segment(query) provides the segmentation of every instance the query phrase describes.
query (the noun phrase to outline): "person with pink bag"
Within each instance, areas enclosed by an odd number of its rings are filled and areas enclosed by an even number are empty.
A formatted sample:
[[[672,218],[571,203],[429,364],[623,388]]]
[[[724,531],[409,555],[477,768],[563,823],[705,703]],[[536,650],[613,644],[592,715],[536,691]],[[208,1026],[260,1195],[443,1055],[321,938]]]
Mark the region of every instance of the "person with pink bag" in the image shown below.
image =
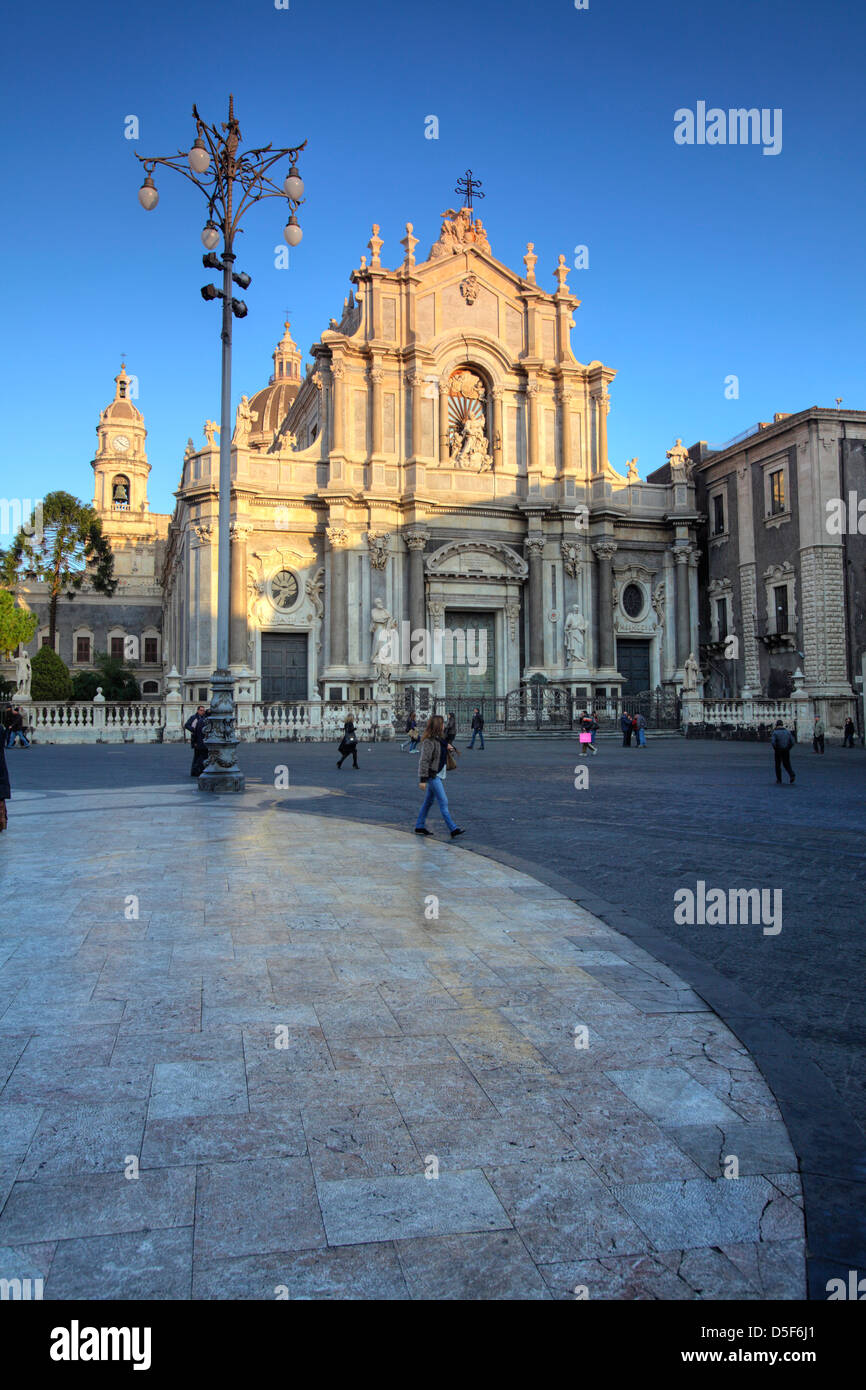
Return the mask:
[[[594,742],[594,735],[598,728],[597,720],[588,710],[584,710],[580,717],[579,724],[580,756],[586,756],[589,749],[594,755],[598,752]]]

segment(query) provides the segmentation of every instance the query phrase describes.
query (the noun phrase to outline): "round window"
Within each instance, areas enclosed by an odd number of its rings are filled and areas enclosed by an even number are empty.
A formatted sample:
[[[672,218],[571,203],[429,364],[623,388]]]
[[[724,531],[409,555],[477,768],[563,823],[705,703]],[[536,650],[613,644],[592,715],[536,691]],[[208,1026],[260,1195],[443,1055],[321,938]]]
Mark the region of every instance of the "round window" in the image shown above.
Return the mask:
[[[282,570],[275,575],[271,582],[271,592],[273,603],[278,609],[285,610],[290,608],[296,600],[298,593],[298,582],[294,574],[287,570]]]
[[[642,590],[637,584],[629,583],[624,590],[622,601],[624,611],[631,619],[638,619],[644,608],[644,595]]]

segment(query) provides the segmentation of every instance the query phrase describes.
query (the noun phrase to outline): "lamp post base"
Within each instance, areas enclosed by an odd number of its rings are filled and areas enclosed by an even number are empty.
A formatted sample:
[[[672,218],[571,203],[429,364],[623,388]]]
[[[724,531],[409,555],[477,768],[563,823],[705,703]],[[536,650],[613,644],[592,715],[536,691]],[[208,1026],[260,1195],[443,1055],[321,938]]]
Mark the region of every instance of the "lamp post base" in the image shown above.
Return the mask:
[[[219,669],[212,674],[212,701],[207,717],[207,735],[204,741],[209,751],[208,763],[198,780],[198,790],[214,793],[239,793],[245,791],[245,778],[236,763],[238,739],[236,733],[233,694],[234,680],[229,670]]]

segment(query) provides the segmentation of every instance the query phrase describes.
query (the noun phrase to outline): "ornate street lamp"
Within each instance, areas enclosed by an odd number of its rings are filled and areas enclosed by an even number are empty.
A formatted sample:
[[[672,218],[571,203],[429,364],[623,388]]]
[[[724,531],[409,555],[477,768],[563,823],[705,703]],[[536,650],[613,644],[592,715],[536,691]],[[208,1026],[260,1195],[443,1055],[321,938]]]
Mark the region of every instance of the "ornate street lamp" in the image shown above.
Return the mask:
[[[152,175],[157,164],[176,170],[194,183],[207,198],[208,216],[200,238],[206,249],[203,265],[223,272],[222,290],[211,284],[201,289],[204,300],[222,299],[222,367],[218,531],[217,660],[212,679],[212,702],[207,718],[205,741],[209,750],[208,764],[198,780],[199,789],[215,792],[242,792],[246,782],[238,767],[233,682],[229,664],[230,586],[231,426],[231,380],[232,316],[243,318],[247,313],[246,303],[232,296],[232,280],[245,290],[251,281],[245,273],[234,273],[234,237],[243,214],[253,204],[270,197],[286,198],[290,213],[284,236],[290,246],[298,245],[303,235],[295,213],[303,198],[304,186],[297,169],[297,159],[307,142],[289,149],[275,149],[271,146],[240,151],[241,131],[229,98],[229,120],[218,128],[204,122],[193,105],[197,134],[191,150],[164,157],[137,157],[144,165],[145,179],[138,196],[144,210],[155,210],[159,197]],[[281,187],[268,176],[273,165],[289,157],[290,171]],[[221,236],[224,244],[221,258],[214,253]]]

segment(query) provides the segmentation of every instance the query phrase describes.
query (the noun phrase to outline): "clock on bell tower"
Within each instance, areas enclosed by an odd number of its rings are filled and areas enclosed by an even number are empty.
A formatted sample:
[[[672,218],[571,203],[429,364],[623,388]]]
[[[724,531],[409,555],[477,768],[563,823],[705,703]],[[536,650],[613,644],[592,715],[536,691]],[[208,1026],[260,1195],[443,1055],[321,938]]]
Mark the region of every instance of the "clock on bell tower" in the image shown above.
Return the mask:
[[[145,451],[146,432],[142,415],[131,398],[132,380],[123,363],[115,381],[115,398],[102,412],[97,427],[97,451],[92,463],[94,470],[94,505],[100,513],[109,513],[120,523],[124,514],[139,517],[148,512],[147,481],[150,470]]]

